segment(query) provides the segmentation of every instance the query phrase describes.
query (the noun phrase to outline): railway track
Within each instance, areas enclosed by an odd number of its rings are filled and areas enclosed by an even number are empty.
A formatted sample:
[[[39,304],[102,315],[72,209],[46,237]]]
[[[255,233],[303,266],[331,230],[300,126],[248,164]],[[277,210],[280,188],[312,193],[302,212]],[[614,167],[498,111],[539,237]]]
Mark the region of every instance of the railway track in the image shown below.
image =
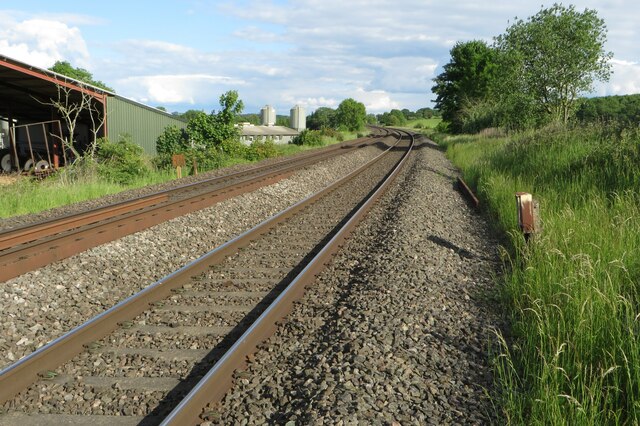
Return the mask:
[[[80,213],[61,217],[13,229],[0,233],[0,283],[51,263],[74,255],[88,249],[142,230],[173,218],[205,208],[224,200],[278,181],[290,175],[293,171],[340,154],[347,150],[373,143],[389,133],[386,129],[374,128],[378,136],[350,141],[304,155],[270,164],[260,166],[168,190]]]
[[[285,317],[293,302],[323,267],[399,169],[414,143],[410,136],[399,134],[397,144],[366,165],[322,191],[291,207],[154,284],[0,372],[0,400],[6,413],[0,416],[0,424],[140,424],[188,424],[197,422],[207,404],[221,398],[232,382],[232,376],[256,346],[273,332],[278,321]]]

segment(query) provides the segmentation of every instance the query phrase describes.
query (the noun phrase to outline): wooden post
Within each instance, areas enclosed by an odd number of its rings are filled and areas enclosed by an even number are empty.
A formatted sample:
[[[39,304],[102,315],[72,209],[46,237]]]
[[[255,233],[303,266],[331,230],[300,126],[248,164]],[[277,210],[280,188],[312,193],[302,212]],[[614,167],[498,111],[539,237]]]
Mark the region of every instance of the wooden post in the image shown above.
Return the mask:
[[[197,163],[195,158],[194,157],[192,162],[193,166],[193,174],[195,175],[199,174],[198,173]]]

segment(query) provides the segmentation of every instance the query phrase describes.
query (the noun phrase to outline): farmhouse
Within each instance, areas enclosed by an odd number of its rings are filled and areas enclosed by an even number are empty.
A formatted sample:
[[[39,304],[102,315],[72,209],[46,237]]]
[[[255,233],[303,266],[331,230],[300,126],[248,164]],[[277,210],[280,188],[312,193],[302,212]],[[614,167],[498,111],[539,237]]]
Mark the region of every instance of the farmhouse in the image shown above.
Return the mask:
[[[286,144],[291,142],[300,132],[306,128],[306,118],[304,109],[301,106],[297,105],[290,110],[290,127],[280,126],[275,125],[276,119],[275,111],[269,104],[261,109],[261,125],[255,125],[248,123],[241,123],[241,133],[240,138],[243,143],[248,144],[256,140],[263,140],[270,139],[277,144]]]
[[[0,55],[0,163],[2,171],[29,169],[35,166],[46,168],[55,164],[62,164],[73,154],[73,150],[62,149],[61,139],[73,140],[73,148],[82,153],[96,137],[108,137],[114,141],[127,135],[148,154],[156,154],[156,140],[168,125],[175,125],[181,128],[186,127],[186,122],[170,114],[128,99],[105,90],[45,69],[40,68]],[[65,111],[74,116],[77,112],[77,120],[64,119]],[[63,109],[56,107],[53,103],[59,103]]]

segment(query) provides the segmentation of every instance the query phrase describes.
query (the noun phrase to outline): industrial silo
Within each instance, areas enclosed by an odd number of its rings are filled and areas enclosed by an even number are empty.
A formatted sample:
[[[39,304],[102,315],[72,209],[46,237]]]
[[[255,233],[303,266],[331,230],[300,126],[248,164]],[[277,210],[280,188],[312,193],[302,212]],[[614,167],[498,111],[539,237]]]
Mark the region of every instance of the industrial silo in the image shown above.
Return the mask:
[[[303,107],[296,105],[290,111],[290,127],[298,131],[304,130],[306,127],[306,113]]]
[[[276,116],[275,109],[269,105],[267,105],[261,109],[261,124],[265,126],[274,126],[276,122]]]

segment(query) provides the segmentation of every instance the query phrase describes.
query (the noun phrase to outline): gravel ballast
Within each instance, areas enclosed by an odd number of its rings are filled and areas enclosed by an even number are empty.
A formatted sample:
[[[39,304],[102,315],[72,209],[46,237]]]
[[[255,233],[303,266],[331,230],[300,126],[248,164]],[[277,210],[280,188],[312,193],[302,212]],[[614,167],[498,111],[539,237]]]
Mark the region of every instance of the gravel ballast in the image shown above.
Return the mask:
[[[0,291],[0,309],[3,313],[0,323],[3,333],[0,337],[0,366],[6,366],[123,299],[290,205],[313,193],[382,152],[376,147],[368,147],[313,165],[273,185],[219,203],[212,207],[167,222],[146,230],[100,246],[80,254],[2,283]]]
[[[492,278],[498,267],[498,246],[484,220],[472,212],[454,187],[455,171],[440,151],[426,142],[417,150],[411,162],[378,206],[374,208],[330,266],[307,291],[284,325],[256,354],[247,371],[238,375],[236,385],[221,403],[208,411],[206,425],[211,424],[485,424],[497,421],[488,398],[492,384],[488,356],[488,345],[501,321],[491,302]]]

